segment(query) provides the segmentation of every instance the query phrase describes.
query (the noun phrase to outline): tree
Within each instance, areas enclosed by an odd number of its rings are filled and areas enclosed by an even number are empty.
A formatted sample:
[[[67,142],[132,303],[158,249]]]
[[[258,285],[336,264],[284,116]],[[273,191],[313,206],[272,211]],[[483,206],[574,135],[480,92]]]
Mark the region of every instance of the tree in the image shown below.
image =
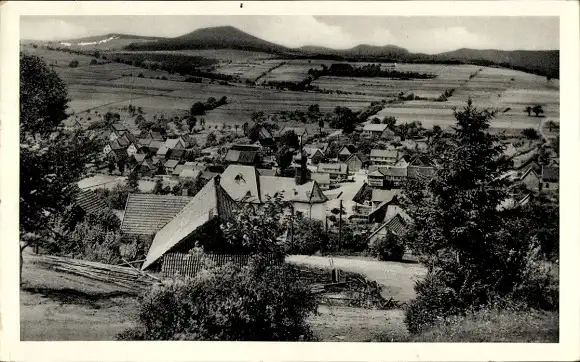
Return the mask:
[[[197,118],[194,116],[190,116],[187,120],[188,125],[189,129],[189,133],[192,133],[194,128],[195,128],[197,122]]]
[[[286,146],[287,147],[296,150],[300,147],[300,140],[294,131],[289,131],[285,133],[280,137],[279,146],[280,147]]]
[[[549,132],[552,132],[553,129],[557,129],[559,128],[558,123],[557,125],[554,121],[550,120],[546,122],[546,124],[549,128]]]
[[[117,161],[117,166],[120,173],[123,174],[125,170],[126,166],[126,163],[124,159],[122,158]]]
[[[322,119],[319,119],[318,123],[319,129],[319,134],[322,135],[322,129],[324,128],[325,122],[324,124],[324,119],[320,118]]]
[[[524,112],[527,112],[528,116],[531,116],[532,108],[531,106],[527,106],[524,110]]]
[[[216,145],[217,143],[217,139],[216,135],[212,132],[208,134],[206,138],[206,147],[210,147]]]
[[[541,105],[535,105],[532,110],[536,116],[537,117],[539,117],[540,114],[544,114],[544,111]]]
[[[164,194],[163,183],[163,181],[162,180],[158,178],[155,182],[155,187],[154,185],[153,193],[157,195]]]
[[[235,124],[234,127],[236,132],[236,136],[238,134],[238,130],[240,126],[238,125],[240,124]]]
[[[197,102],[193,104],[190,110],[190,115],[193,117],[203,115],[205,112],[205,105],[201,102]]]
[[[405,188],[404,197],[409,215],[414,220],[408,239],[410,246],[428,268],[428,274],[444,287],[453,292],[453,300],[449,302],[463,310],[472,306],[479,306],[508,295],[521,280],[529,245],[528,241],[521,237],[521,231],[510,218],[498,211],[497,207],[507,198],[508,179],[503,176],[510,167],[510,162],[504,155],[498,137],[488,133],[489,123],[495,114],[486,110],[478,111],[470,100],[462,111],[453,111],[457,122],[450,137],[440,141],[442,145],[434,155],[436,165],[434,178],[422,188]],[[409,310],[408,318],[412,320],[417,313],[424,313],[425,301],[421,294],[426,285],[420,282],[416,289],[420,294]]]
[[[277,152],[276,155],[276,160],[278,165],[279,173],[280,175],[285,176],[287,172],[286,173],[287,170],[290,166],[292,162],[293,156],[293,152],[289,147],[284,145],[284,146],[280,147]]]
[[[129,173],[127,180],[127,186],[135,193],[139,192],[139,179],[140,179],[139,175],[136,171],[132,171],[134,172]]]
[[[244,122],[243,127],[242,125],[243,132],[245,136],[248,136],[249,132],[249,126],[248,122]]]
[[[66,110],[68,101],[66,85],[46,63],[38,57],[21,53],[20,58],[20,212],[20,235],[24,241],[20,249],[21,253],[32,241],[46,240],[46,238],[37,238],[41,235],[55,235],[53,228],[55,220],[62,216],[74,201],[78,191],[77,182],[85,175],[85,164],[91,162],[97,153],[96,144],[80,131],[70,132],[58,131],[59,124],[68,117]],[[27,234],[36,236],[29,238],[23,238]],[[22,254],[20,259],[22,269]]]
[[[79,63],[78,60],[75,59],[73,60],[69,63],[69,67],[74,68],[78,67]]]
[[[375,117],[372,119],[371,120],[371,124],[379,124],[381,123],[379,118]]]
[[[289,240],[289,246],[287,244],[288,252],[292,254],[311,255],[319,251],[324,250],[328,247],[328,239],[322,221],[308,218],[296,217],[294,221],[294,229],[293,239]]]
[[[253,257],[247,266],[238,266],[231,263],[215,268],[211,268],[189,280],[173,280],[146,293],[139,307],[137,327],[121,334],[116,338],[127,340],[170,340],[243,341],[309,341],[314,338],[308,322],[308,317],[316,312],[317,302],[308,285],[300,280],[297,267],[288,264],[274,265],[263,263],[261,259]]]
[[[108,165],[108,170],[111,175],[113,173],[115,169],[115,165],[114,162],[109,162]]]
[[[98,63],[97,59],[93,59],[90,61],[90,65],[97,65]]]
[[[521,132],[523,136],[531,140],[536,140],[540,138],[540,136],[536,130],[532,128],[527,128],[523,130]]]

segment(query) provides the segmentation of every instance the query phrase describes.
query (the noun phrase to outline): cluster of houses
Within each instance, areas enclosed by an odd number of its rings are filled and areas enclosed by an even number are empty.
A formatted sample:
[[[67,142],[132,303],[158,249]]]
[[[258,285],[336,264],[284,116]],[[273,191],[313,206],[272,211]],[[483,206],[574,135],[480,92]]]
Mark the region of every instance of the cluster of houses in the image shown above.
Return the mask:
[[[184,153],[195,144],[186,134],[170,139],[162,131],[153,129],[135,136],[121,125],[113,125],[107,135],[108,142],[103,151],[104,158],[116,162],[125,158],[134,158],[133,169],[147,175],[153,175],[162,169],[164,174],[187,179],[205,178],[209,182],[194,196],[135,194],[128,197],[121,228],[125,240],[145,240],[152,244],[142,268],[146,269],[159,264],[167,253],[186,251],[193,246],[196,235],[213,222],[231,217],[242,203],[260,207],[274,197],[280,197],[292,205],[291,213],[322,221],[326,229],[336,227],[338,217],[344,222],[367,224],[370,232],[369,242],[390,233],[403,234],[410,220],[400,201],[402,185],[409,179],[428,179],[434,176],[436,166],[427,156],[407,153],[402,148],[372,149],[368,155],[359,151],[349,137],[343,136],[339,132],[310,143],[308,132],[303,128],[284,128],[274,134],[264,128],[259,131],[258,141],[253,144],[231,144],[222,158],[223,169],[216,169],[201,161],[184,162]],[[512,177],[532,191],[558,190],[558,161],[549,165],[539,165],[536,157],[517,161]],[[299,183],[298,178],[278,176],[273,155],[277,139],[290,130],[299,137],[300,150],[296,150],[293,165],[297,171],[305,165],[311,177],[304,183]],[[387,138],[392,136],[386,125],[370,124],[362,129],[361,136]],[[329,153],[331,139],[341,144],[339,152]]]

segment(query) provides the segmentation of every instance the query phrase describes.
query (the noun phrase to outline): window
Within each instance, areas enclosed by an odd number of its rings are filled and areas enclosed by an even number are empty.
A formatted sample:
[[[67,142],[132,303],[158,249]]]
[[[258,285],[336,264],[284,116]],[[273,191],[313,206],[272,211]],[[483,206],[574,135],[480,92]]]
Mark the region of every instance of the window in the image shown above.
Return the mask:
[[[546,183],[545,186],[545,188],[549,188],[549,183]]]

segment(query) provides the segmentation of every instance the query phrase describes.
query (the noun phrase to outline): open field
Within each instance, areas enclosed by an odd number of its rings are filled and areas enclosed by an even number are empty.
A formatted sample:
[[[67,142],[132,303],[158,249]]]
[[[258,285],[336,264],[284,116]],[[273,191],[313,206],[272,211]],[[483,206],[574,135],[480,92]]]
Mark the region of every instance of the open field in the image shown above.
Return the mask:
[[[438,75],[436,79],[418,80],[397,80],[381,78],[322,77],[312,83],[322,89],[352,93],[345,95],[305,92],[280,91],[259,86],[249,87],[243,84],[220,85],[205,78],[201,84],[183,82],[186,77],[161,71],[154,71],[116,63],[89,65],[92,57],[23,46],[24,50],[42,57],[52,64],[57,72],[69,86],[70,110],[80,117],[79,121],[86,125],[108,111],[119,112],[132,128],[133,122],[123,109],[130,104],[143,108],[145,119],[151,119],[155,116],[186,116],[193,103],[206,101],[209,97],[227,97],[228,104],[208,112],[203,116],[207,125],[240,124],[250,120],[251,113],[259,111],[269,114],[278,114],[284,111],[305,110],[312,104],[318,104],[322,112],[332,112],[336,106],[346,106],[356,111],[368,106],[370,102],[395,97],[401,93],[432,99],[439,97],[445,90],[455,89],[454,94],[446,101],[419,100],[399,102],[388,106],[376,115],[377,117],[394,116],[401,122],[421,121],[426,128],[436,124],[445,127],[455,122],[452,112],[453,107],[462,107],[470,97],[477,107],[497,109],[498,113],[492,124],[493,129],[509,129],[538,128],[541,121],[559,121],[559,81],[508,69],[462,65],[416,64],[396,64],[396,70],[433,73]],[[284,60],[284,65],[269,72],[259,80],[296,81],[304,79],[309,69],[331,64],[335,61],[296,59],[266,59],[265,53],[230,50],[175,51],[176,54],[219,58],[218,72],[253,80]],[[545,112],[544,117],[529,117],[523,108],[541,104]],[[79,60],[79,68],[70,68],[67,64],[74,59]],[[87,110],[96,111],[98,115],[82,113]],[[358,66],[368,63],[350,63]],[[135,76],[143,72],[143,78]],[[155,79],[166,76],[167,80]]]

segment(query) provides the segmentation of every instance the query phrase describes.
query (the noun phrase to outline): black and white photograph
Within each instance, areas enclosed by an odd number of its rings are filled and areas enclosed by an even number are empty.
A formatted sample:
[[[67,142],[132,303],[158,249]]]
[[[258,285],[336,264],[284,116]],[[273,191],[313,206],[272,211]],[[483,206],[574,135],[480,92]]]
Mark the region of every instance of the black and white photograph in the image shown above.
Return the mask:
[[[481,15],[453,16],[243,14],[122,15],[80,14],[22,15],[19,19],[19,164],[18,169],[19,313],[20,341],[153,341],[336,342],[399,343],[466,342],[554,344],[561,342],[561,274],[560,185],[560,136],[575,119],[560,114],[561,20],[559,16]],[[235,3],[241,12],[252,4]]]

